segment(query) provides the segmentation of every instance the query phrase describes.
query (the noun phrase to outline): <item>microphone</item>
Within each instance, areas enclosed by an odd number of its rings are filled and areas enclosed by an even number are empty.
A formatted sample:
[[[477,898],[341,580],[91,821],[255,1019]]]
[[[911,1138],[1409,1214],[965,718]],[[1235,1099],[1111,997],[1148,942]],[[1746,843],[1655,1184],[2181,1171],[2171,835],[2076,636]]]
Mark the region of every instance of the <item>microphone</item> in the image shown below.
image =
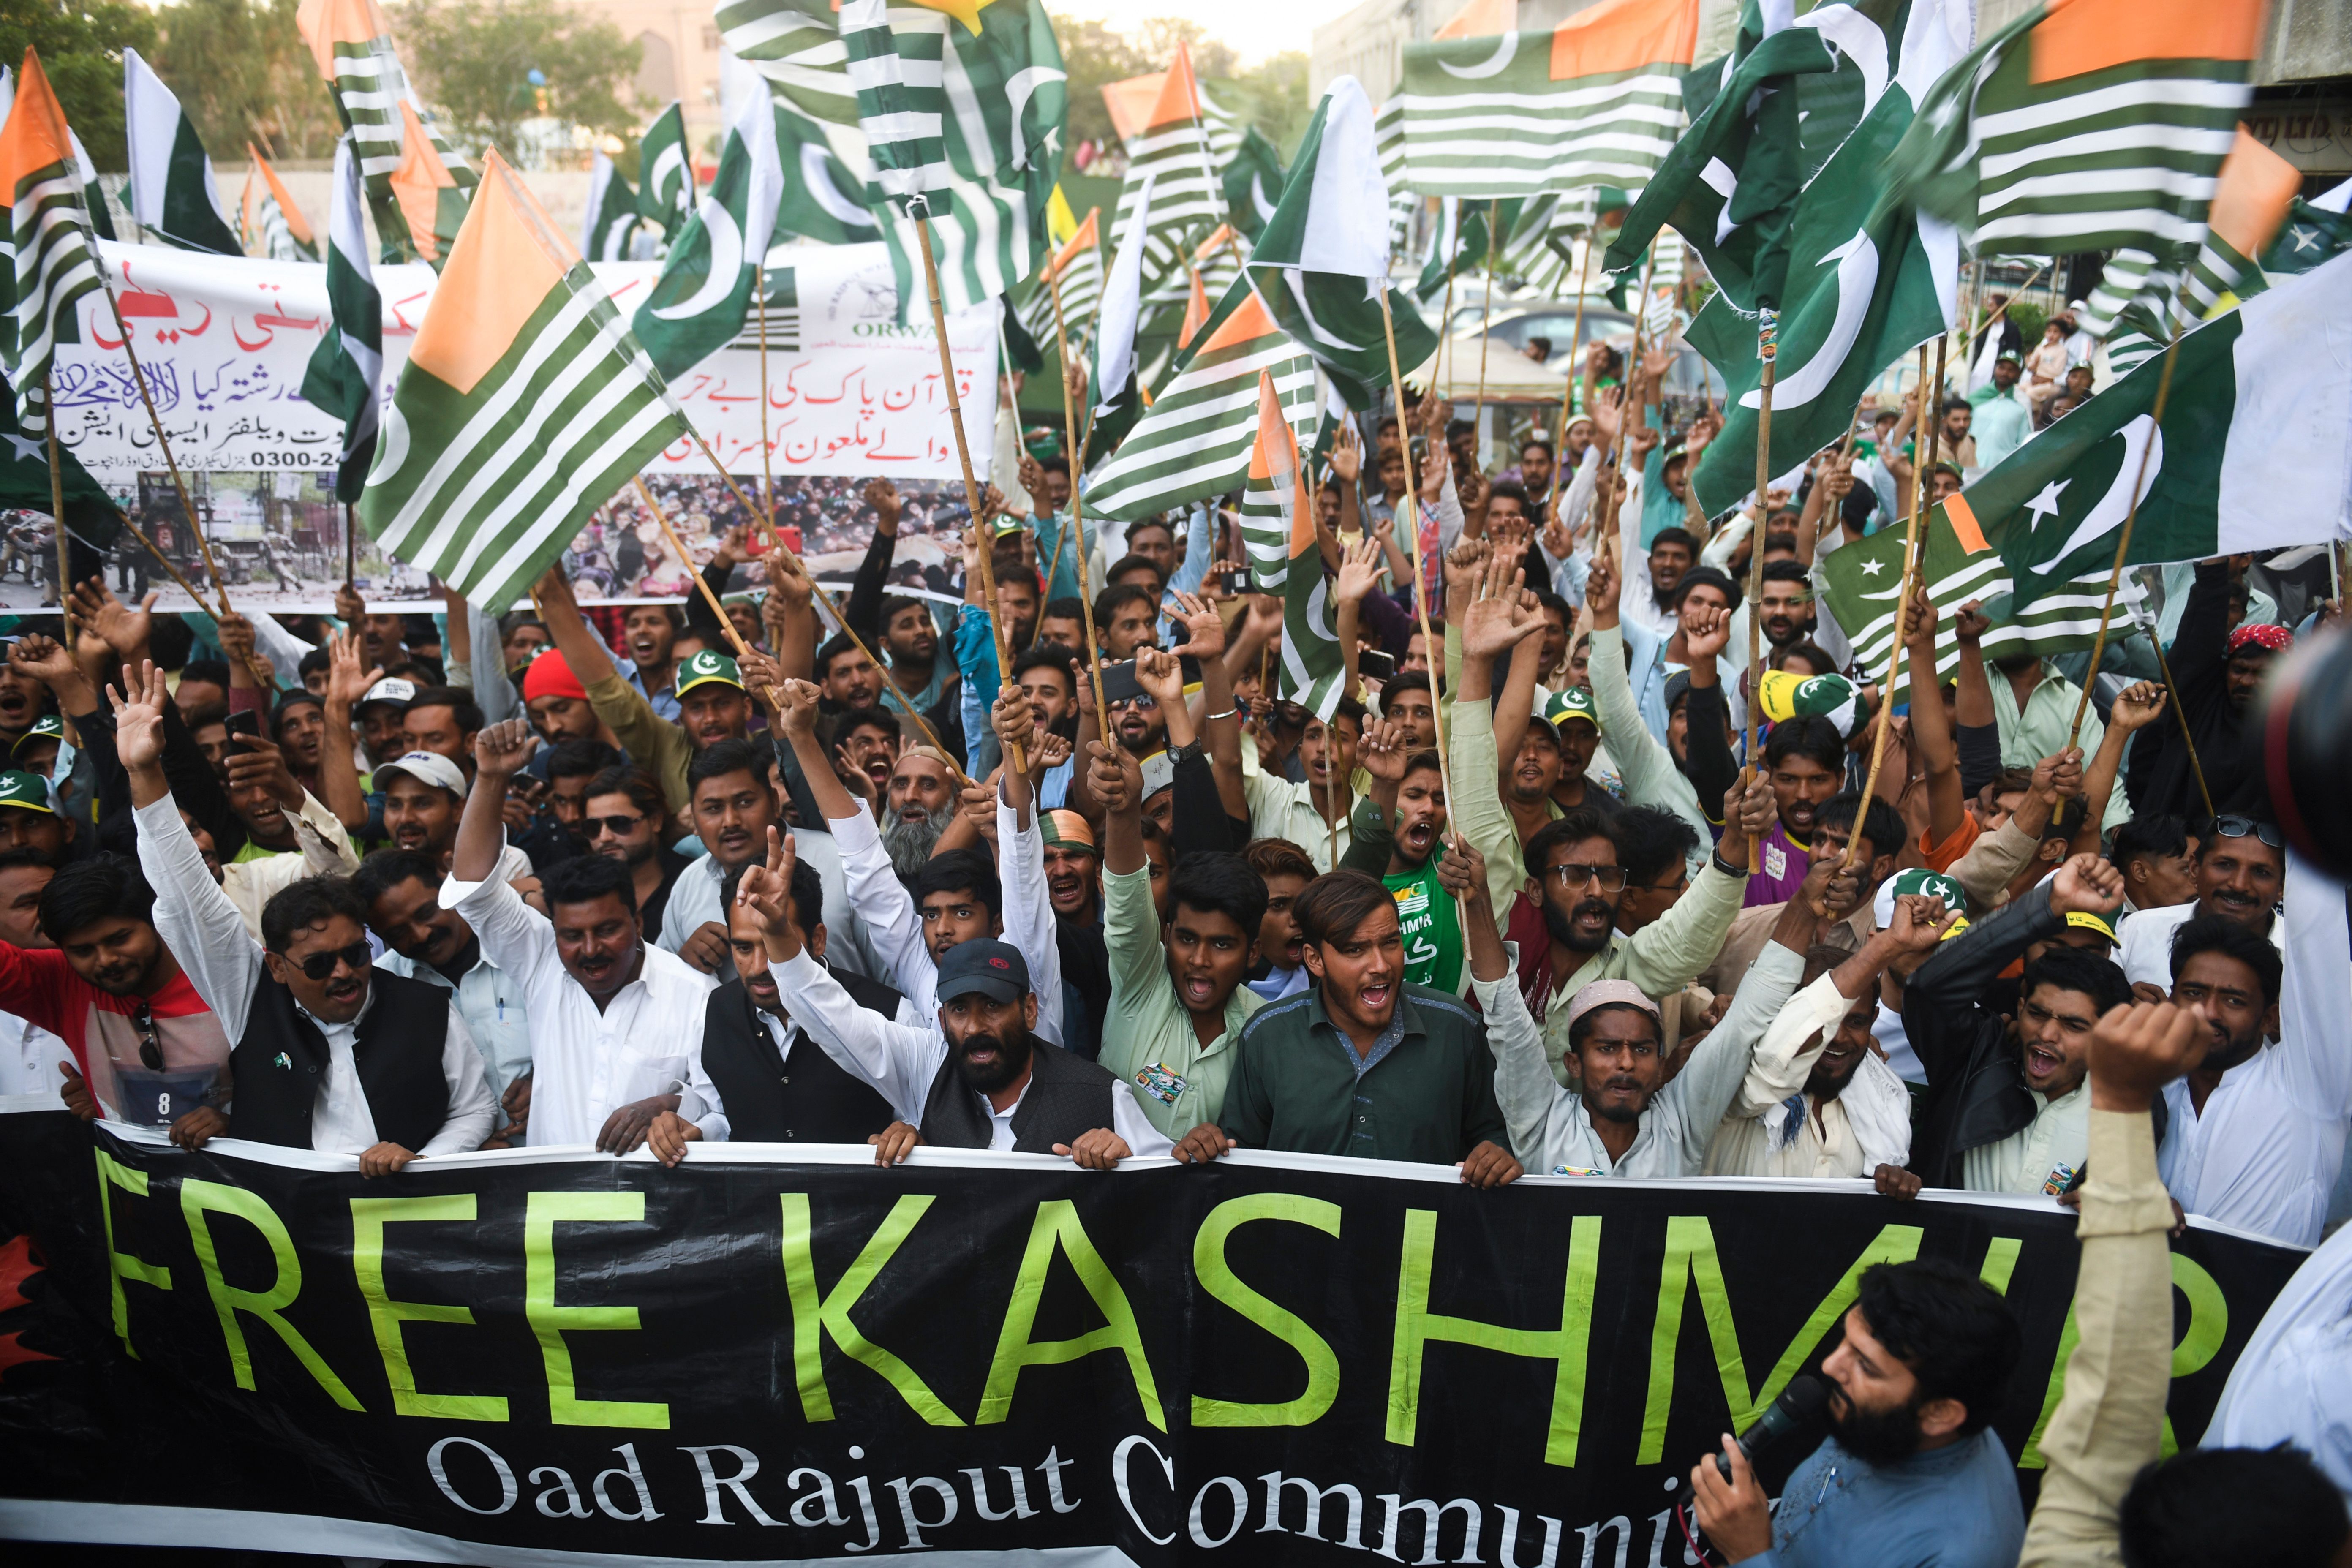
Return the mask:
[[[1742,1452],[1760,1472],[1765,1459],[1800,1458],[1818,1445],[1827,1427],[1828,1384],[1817,1375],[1807,1373],[1795,1376],[1779,1397],[1736,1442]],[[1695,1499],[1695,1489],[1686,1481],[1676,1498],[1677,1510],[1688,1510]],[[1727,1457],[1718,1449],[1713,1457],[1720,1476],[1727,1481],[1732,1477]]]

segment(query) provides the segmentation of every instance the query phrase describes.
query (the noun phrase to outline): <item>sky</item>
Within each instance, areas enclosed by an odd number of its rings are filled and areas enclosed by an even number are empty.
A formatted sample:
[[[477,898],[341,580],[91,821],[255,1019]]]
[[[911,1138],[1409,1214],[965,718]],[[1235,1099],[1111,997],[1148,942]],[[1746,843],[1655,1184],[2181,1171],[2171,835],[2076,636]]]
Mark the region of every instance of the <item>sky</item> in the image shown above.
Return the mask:
[[[1132,32],[1150,17],[1181,15],[1202,25],[1207,35],[1232,46],[1245,65],[1255,63],[1276,53],[1308,50],[1314,28],[1352,9],[1357,0],[1070,0],[1052,6],[1056,15],[1102,20],[1117,31]]]

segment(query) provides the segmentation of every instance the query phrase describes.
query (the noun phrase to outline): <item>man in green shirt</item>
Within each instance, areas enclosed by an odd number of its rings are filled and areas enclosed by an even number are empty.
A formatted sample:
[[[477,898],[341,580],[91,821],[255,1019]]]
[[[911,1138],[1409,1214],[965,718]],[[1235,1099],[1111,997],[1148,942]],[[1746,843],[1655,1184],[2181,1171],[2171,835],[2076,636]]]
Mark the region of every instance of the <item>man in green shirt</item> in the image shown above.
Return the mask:
[[[1105,941],[1111,977],[1097,1061],[1129,1086],[1147,1118],[1172,1137],[1221,1115],[1234,1060],[1233,1041],[1244,1022],[1265,1004],[1243,984],[1255,958],[1255,941],[1268,897],[1263,879],[1237,854],[1208,852],[1189,855],[1170,872],[1170,915],[1163,933],[1142,835],[1141,772],[1123,751],[1106,758],[1098,742],[1090,742],[1092,791],[1108,811],[1102,879]],[[1174,656],[1146,648],[1140,655],[1175,664]]]
[[[1454,900],[1440,889],[1435,869],[1446,827],[1446,802],[1438,753],[1433,750],[1404,752],[1402,721],[1389,721],[1372,727],[1359,758],[1373,781],[1373,795],[1358,812],[1368,829],[1381,823],[1388,831],[1368,831],[1351,844],[1341,866],[1380,877],[1394,900],[1401,924],[1406,983],[1459,994],[1463,988],[1463,936]]]
[[[1185,1163],[1206,1163],[1236,1145],[1250,1148],[1456,1165],[1465,1184],[1490,1188],[1517,1180],[1523,1169],[1511,1155],[1495,1091],[1495,1063],[1479,1018],[1454,996],[1403,982],[1404,947],[1395,899],[1379,881],[1358,871],[1341,870],[1317,879],[1294,906],[1314,987],[1258,1010],[1241,1029],[1221,1122],[1203,1122],[1181,1140],[1174,1153]]]
[[[1970,395],[1971,426],[1977,460],[1980,470],[1996,467],[2032,436],[2032,418],[2024,396],[2018,390],[2022,367],[2014,355],[2003,354],[1995,363],[1990,383]]]

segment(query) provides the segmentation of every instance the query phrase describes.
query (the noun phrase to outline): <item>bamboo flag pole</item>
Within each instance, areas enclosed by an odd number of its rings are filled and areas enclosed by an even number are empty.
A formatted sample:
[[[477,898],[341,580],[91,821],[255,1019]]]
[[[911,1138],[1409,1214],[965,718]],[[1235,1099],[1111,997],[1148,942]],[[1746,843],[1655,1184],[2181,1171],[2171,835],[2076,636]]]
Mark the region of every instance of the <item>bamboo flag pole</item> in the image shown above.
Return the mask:
[[[70,585],[69,542],[64,510],[61,462],[56,430],[56,411],[51,377],[46,372],[43,380],[43,398],[57,560],[57,598],[64,636],[61,639],[68,658],[79,664],[69,601]]]
[[[1483,398],[1486,377],[1492,304],[1499,247],[1499,200],[1490,200],[1487,238],[1487,276],[1481,313],[1481,340],[1479,377],[1472,412],[1474,437],[1483,460],[1483,433],[1475,430],[1483,422]]]
[[[1113,752],[1101,672],[1101,658],[1093,614],[1087,550],[1083,531],[1082,500],[1077,481],[1080,455],[1075,406],[1071,396],[1069,347],[1057,274],[1049,268],[1048,282],[1055,314],[1065,416],[1065,440],[1071,452],[1070,519],[1057,533],[1054,569],[1057,570],[1064,534],[1070,534],[1081,587],[1080,602],[1086,645],[1086,659],[1094,693],[1098,734],[1107,757]]]
[[[1748,679],[1746,699],[1746,745],[1740,782],[1744,791],[1758,774],[1761,710],[1761,653],[1760,634],[1763,542],[1768,521],[1768,491],[1771,476],[1770,435],[1777,350],[1777,310],[1763,307],[1759,314],[1759,397],[1754,488],[1755,521],[1750,539],[1750,561],[1747,584]],[[1751,876],[1760,870],[1760,842],[1749,840],[1749,869]],[[1860,831],[1850,832],[1850,842]]]
[[[952,425],[971,524],[979,542],[978,563],[984,595],[991,615],[992,642],[996,653],[1001,682],[1008,685],[1013,678],[1009,632],[999,611],[992,562],[992,540],[986,534],[982,515],[982,497],[973,471],[958,395],[938,271],[929,228],[929,201],[918,195],[909,214],[918,236],[942,372],[942,385]],[[1016,772],[1027,772],[1021,745],[1007,744],[1005,757]],[[1073,474],[1073,493],[1076,497],[1076,478]]]
[[[768,335],[764,285],[765,267],[763,255],[755,273],[755,295],[758,315],[761,421],[762,458],[762,498],[765,518],[770,531],[773,531],[774,507],[768,395]]]
[[[1618,429],[1604,444],[1601,477],[1607,504],[1601,527],[1593,542],[1594,555],[1615,557],[1614,544],[1622,502],[1615,476],[1607,472],[1620,450],[1628,421],[1639,417],[1646,424],[1645,402],[1630,397],[1621,398]],[[1641,305],[1635,312],[1633,338],[1620,394],[1632,394],[1639,388],[1640,363],[1648,295],[1654,271],[1655,246],[1652,247],[1645,262],[1641,289]],[[1596,497],[1595,507],[1600,507],[1601,497]]]
[[[1414,605],[1420,630],[1434,673],[1444,668],[1444,647],[1432,631],[1427,602],[1427,580],[1418,527],[1419,464],[1413,458],[1410,436],[1402,425],[1402,381],[1386,279],[1381,278],[1375,285],[1381,312],[1392,384],[1398,393],[1401,443],[1406,461],[1408,483],[1402,499],[1403,522],[1412,556]],[[1449,802],[1454,799],[1450,781],[1450,766],[1442,713],[1433,705],[1433,732],[1441,774],[1441,784]],[[1337,763],[1337,747],[1326,736],[1333,764],[1326,764],[1330,772]]]
[[[1884,761],[1895,696],[1909,629],[1910,601],[1921,576],[1926,477],[1935,463],[1942,422],[1938,419],[1931,428],[1921,461],[1915,462],[1906,513],[1904,568],[1898,578],[1894,644],[1890,649],[1861,807],[1850,830],[1840,869],[1851,868],[1856,860],[1866,809],[1874,795]],[[1942,383],[1946,339],[1938,338],[1935,381]],[[1923,395],[1927,369],[1927,347],[1919,347]],[[1919,678],[1916,669],[1913,674],[1915,687]]]
[[[2186,718],[2179,693],[2171,673],[2161,638],[2152,625],[2148,628],[2148,640],[2155,653],[2175,716],[2208,818],[2216,815],[2212,797],[2202,769]]]
[[[1587,236],[1579,269],[1577,297],[1568,350],[1568,373],[1562,394],[1562,405],[1553,448],[1553,484],[1549,501],[1556,520],[1559,516],[1559,503],[1566,489],[1564,468],[1565,430],[1570,420],[1580,375],[1579,358],[1581,349],[1581,323],[1584,313],[1592,242]]]
[[[2110,623],[2152,457],[2160,443],[2160,433],[2181,339],[2179,314],[2176,309],[2173,327],[2150,412],[2152,429],[2140,456],[2126,513],[2122,523],[2091,658],[2070,729],[2068,747],[2077,746],[2107,640]]]

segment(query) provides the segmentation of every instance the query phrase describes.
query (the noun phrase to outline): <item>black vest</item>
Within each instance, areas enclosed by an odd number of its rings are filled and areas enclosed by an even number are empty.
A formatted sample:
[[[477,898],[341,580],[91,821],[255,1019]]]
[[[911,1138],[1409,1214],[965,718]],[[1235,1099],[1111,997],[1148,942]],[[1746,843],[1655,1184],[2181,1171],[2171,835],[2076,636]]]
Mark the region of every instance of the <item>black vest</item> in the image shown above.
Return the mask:
[[[440,1131],[449,1113],[448,1090],[441,1062],[452,992],[376,967],[369,974],[373,997],[357,1027],[353,1059],[378,1139],[418,1152]],[[330,1050],[322,1031],[297,1008],[289,990],[264,971],[258,977],[244,1034],[233,1048],[230,1064],[235,1093],[227,1135],[289,1147],[310,1148],[316,1097],[328,1071]]]
[[[1078,1058],[1042,1039],[1033,1039],[1032,1080],[1012,1121],[1016,1152],[1051,1153],[1055,1143],[1069,1144],[1087,1131],[1113,1127],[1112,1088],[1118,1080],[1106,1068]],[[920,1133],[924,1142],[944,1147],[986,1149],[992,1144],[992,1124],[977,1094],[963,1082],[951,1053],[936,1075],[926,1100]]]
[[[898,1120],[888,1101],[867,1082],[837,1065],[805,1031],[796,1032],[787,1062],[739,978],[721,985],[708,997],[701,1060],[719,1094],[733,1142],[860,1143]],[[885,985],[841,970],[834,976],[861,1006],[895,1020],[900,994]]]

